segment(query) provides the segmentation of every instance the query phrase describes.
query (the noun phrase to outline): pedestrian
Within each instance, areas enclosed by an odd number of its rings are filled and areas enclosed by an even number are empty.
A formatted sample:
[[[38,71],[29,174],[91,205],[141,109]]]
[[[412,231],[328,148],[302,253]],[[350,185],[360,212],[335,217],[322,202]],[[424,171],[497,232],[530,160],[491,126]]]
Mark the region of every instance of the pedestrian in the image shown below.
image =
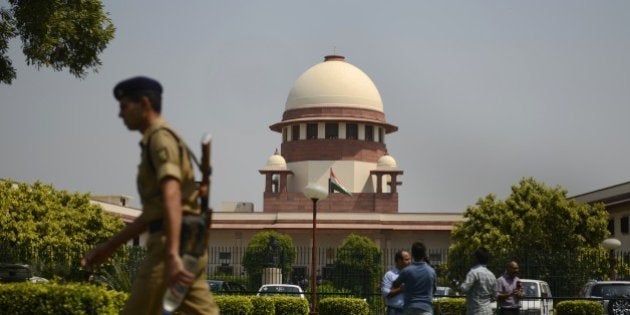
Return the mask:
[[[403,287],[393,288],[392,287],[393,282],[398,278],[400,272],[411,263],[411,256],[409,252],[405,250],[399,250],[394,254],[395,266],[384,274],[382,281],[381,288],[381,293],[384,298],[386,307],[386,315],[396,315],[403,314],[404,298],[403,291]]]
[[[84,268],[92,268],[98,266],[110,257],[117,248],[148,230],[147,252],[132,286],[130,296],[126,303],[122,314],[148,314],[155,315],[163,313],[163,297],[167,289],[175,285],[189,286],[188,293],[178,309],[183,314],[218,314],[218,308],[213,299],[206,282],[207,251],[199,260],[197,269],[194,273],[185,270],[180,254],[180,233],[182,219],[184,215],[201,213],[191,159],[184,143],[169,126],[161,115],[162,103],[162,86],[158,81],[145,77],[134,77],[116,84],[113,93],[120,105],[119,116],[130,131],[138,131],[142,136],[141,145],[141,159],[138,169],[137,184],[142,206],[142,214],[107,241],[99,245],[86,254],[81,263]]]
[[[476,263],[467,274],[464,283],[461,284],[460,289],[466,296],[466,315],[493,315],[491,302],[496,297],[496,277],[487,267],[490,256],[489,252],[484,248],[479,248],[474,253]]]
[[[509,261],[506,265],[505,273],[500,277],[499,277],[496,282],[498,315],[518,315],[520,311],[520,298],[524,296],[524,293],[518,276],[519,270],[519,264],[515,261]]]
[[[429,315],[433,314],[433,294],[435,290],[437,277],[435,270],[427,263],[426,246],[420,242],[413,242],[411,252],[413,258],[413,262],[399,273],[398,277],[394,282],[392,288],[398,288],[404,285],[404,298],[403,315]]]

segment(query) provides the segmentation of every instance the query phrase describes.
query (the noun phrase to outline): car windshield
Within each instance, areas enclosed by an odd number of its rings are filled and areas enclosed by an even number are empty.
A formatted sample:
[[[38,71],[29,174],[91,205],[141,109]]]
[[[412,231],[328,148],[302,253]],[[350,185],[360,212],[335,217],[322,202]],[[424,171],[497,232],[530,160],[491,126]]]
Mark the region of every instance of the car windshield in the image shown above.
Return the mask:
[[[630,297],[630,285],[626,284],[597,284],[593,286],[591,292],[591,296],[597,297],[601,297],[607,299],[607,298],[624,297]]]
[[[268,294],[275,293],[299,293],[299,291],[296,287],[278,286],[268,286],[261,288],[260,293],[264,293]]]
[[[436,290],[435,294],[438,295],[449,295],[449,288],[442,288],[438,287]]]
[[[525,294],[526,297],[540,297],[539,292],[537,284],[535,282],[531,282],[523,281],[522,284],[523,290]]]

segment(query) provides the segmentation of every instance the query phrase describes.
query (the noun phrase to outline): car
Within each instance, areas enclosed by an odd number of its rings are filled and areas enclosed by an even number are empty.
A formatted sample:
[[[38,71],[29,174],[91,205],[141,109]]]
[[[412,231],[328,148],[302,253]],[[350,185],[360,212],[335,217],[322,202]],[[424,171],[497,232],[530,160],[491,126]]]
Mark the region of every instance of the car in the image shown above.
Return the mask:
[[[541,280],[527,279],[518,279],[521,283],[524,295],[520,302],[520,315],[553,315],[553,302],[550,288],[547,282]],[[493,302],[492,310],[496,310],[496,302]]]
[[[216,293],[217,292],[247,292],[247,290],[242,284],[235,282],[226,281],[218,280],[207,280],[208,285],[211,291]]]
[[[304,293],[300,287],[296,285],[284,284],[267,284],[261,286],[258,291],[257,296],[266,295],[287,295],[295,297],[299,297],[303,299],[305,298]]]
[[[624,314],[628,314],[630,307],[630,281],[598,281],[592,280],[585,284],[580,291],[580,297],[587,298],[595,298],[600,299],[604,307],[606,314],[613,315]]]
[[[49,281],[45,278],[34,276],[32,270],[30,266],[25,264],[8,264],[4,263],[0,265],[0,283],[22,282],[41,283],[48,283]]]
[[[442,298],[451,297],[458,295],[456,291],[451,288],[446,286],[437,286],[435,291],[434,296],[438,299]]]

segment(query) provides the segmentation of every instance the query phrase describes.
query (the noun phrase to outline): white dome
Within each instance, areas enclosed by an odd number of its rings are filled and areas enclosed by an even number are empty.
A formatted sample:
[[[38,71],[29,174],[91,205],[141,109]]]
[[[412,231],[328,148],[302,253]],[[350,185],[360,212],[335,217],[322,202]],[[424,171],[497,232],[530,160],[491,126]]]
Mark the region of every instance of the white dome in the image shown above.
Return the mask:
[[[310,68],[299,77],[294,84],[288,96],[285,106],[285,110],[314,107],[348,107],[375,110],[383,113],[383,104],[379,93],[373,82],[363,71],[351,64],[344,61],[344,56],[326,56],[325,61]]]
[[[284,158],[279,154],[276,153],[268,158],[265,169],[286,169],[286,162]]]
[[[377,169],[386,169],[397,168],[397,164],[395,159],[391,156],[386,154],[380,157],[377,162]]]

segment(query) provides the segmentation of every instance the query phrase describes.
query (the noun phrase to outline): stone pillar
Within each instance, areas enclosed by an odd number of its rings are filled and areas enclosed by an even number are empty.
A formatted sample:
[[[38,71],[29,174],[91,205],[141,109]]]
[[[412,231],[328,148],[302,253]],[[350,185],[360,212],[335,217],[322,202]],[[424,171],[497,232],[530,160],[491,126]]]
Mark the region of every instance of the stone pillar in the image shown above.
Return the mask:
[[[271,267],[269,268],[264,268],[263,270],[262,279],[262,283],[263,285],[268,284],[281,284],[282,282],[282,276],[281,269],[279,268],[275,268]]]

